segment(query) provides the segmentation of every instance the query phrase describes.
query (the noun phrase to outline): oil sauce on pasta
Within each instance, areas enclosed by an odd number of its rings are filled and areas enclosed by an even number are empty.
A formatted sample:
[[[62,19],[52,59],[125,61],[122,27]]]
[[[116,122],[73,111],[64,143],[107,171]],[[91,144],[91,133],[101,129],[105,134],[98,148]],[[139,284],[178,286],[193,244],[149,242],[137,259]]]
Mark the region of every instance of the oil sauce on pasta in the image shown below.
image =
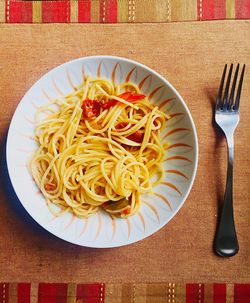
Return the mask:
[[[141,93],[137,85],[129,82],[116,85],[107,79],[87,77],[77,88],[74,92],[64,97],[59,98],[38,110],[36,117],[36,136],[39,146],[29,163],[30,171],[53,213],[58,216],[66,212],[71,212],[79,217],[87,217],[95,213],[101,208],[113,216],[125,218],[136,213],[140,207],[142,193],[149,193],[164,177],[164,170],[162,166],[165,151],[160,141],[160,134],[164,127],[168,116],[151,103],[145,95]],[[55,211],[54,205],[58,206],[59,211]]]

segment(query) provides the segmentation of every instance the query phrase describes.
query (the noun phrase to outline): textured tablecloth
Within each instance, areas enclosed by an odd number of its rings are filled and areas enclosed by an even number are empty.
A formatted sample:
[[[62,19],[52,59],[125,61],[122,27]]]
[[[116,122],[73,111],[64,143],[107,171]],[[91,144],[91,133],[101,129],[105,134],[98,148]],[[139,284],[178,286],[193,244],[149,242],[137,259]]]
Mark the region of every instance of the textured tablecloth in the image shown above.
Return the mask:
[[[153,303],[167,302],[172,303],[249,303],[249,285],[244,285],[250,281],[250,259],[249,255],[250,243],[249,223],[250,211],[250,160],[248,150],[250,135],[250,117],[249,113],[250,87],[249,69],[250,63],[250,21],[233,21],[226,21],[148,24],[87,24],[39,25],[21,24],[17,25],[1,24],[0,31],[0,183],[0,282],[7,282],[0,285],[0,303],[62,303],[66,302]],[[82,56],[99,54],[116,55],[137,60],[156,70],[170,81],[182,95],[192,114],[197,128],[199,140],[199,165],[196,179],[192,191],[180,212],[161,230],[147,239],[129,246],[111,249],[93,249],[78,247],[62,241],[50,235],[35,224],[23,209],[14,194],[8,178],[5,160],[5,144],[8,125],[18,103],[26,91],[36,80],[50,69],[66,61]],[[223,67],[226,62],[245,63],[247,67],[241,100],[241,120],[236,132],[235,143],[235,186],[234,190],[236,227],[241,250],[235,257],[224,259],[216,256],[212,249],[218,210],[218,200],[222,199],[225,185],[226,159],[226,144],[223,136],[215,131],[212,122],[212,110]],[[64,284],[43,284],[42,282],[55,282]],[[17,284],[12,282],[28,282],[28,284]],[[83,285],[96,282],[101,284]]]
[[[19,22],[24,23],[49,23],[62,22],[66,23],[75,22],[95,22],[105,23],[128,22],[160,22],[183,21],[205,20],[228,19],[250,19],[250,0],[42,0],[38,1],[24,0],[0,0],[0,22],[15,23]]]

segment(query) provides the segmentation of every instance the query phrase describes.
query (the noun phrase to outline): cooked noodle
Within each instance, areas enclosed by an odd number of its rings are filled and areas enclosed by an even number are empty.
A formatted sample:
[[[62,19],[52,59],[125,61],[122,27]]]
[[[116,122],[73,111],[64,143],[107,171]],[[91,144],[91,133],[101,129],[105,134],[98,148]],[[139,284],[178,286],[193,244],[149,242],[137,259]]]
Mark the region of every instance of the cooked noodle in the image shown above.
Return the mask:
[[[162,166],[165,150],[160,141],[160,134],[166,122],[169,117],[155,106],[151,104],[147,97],[141,94],[137,85],[129,82],[116,85],[111,81],[100,78],[94,79],[87,77],[82,84],[77,87],[74,92],[64,97],[59,98],[40,108],[36,115],[36,136],[39,146],[29,163],[31,173],[36,183],[42,192],[52,213],[57,216],[69,211],[80,217],[87,217],[97,212],[100,206],[113,216],[126,217],[134,214],[138,211],[141,201],[141,194],[151,192],[153,186],[157,185],[164,177],[164,170]]]

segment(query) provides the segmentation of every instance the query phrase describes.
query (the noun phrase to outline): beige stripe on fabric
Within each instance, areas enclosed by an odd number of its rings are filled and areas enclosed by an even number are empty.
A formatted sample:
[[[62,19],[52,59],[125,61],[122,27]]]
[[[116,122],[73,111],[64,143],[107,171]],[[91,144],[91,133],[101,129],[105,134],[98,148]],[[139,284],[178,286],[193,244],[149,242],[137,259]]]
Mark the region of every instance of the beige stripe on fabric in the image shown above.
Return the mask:
[[[233,303],[234,301],[234,284],[227,284],[226,287],[226,303]]]
[[[10,283],[9,286],[9,302],[13,303],[17,303],[17,283]]]
[[[175,298],[174,296],[175,301],[173,302],[178,303],[186,303],[186,285],[184,284],[176,284],[175,287]]]
[[[147,301],[146,302],[147,296],[147,285],[145,284],[134,284],[133,287],[133,302],[140,303],[146,303]]]
[[[67,303],[75,303],[76,301],[76,284],[72,283],[70,283],[68,284],[67,293]]]
[[[120,0],[118,0],[117,3],[117,21],[120,22],[128,22],[129,20],[129,14],[128,16],[129,10],[128,1]]]
[[[38,284],[36,283],[31,283],[30,298],[30,303],[37,303],[38,301]]]
[[[105,287],[105,301],[103,302],[112,303],[122,303],[122,286],[119,284],[113,285],[115,284],[106,284]]]
[[[124,303],[133,302],[133,284],[125,284],[123,285],[122,286],[122,298],[121,302]]]
[[[213,284],[204,284],[204,303],[213,303]]]
[[[163,303],[168,302],[167,299],[167,294],[168,288],[167,284],[164,284],[160,283],[158,284],[148,284],[146,287],[146,294],[147,296],[146,303]]]
[[[235,17],[235,0],[226,0],[226,18],[229,19],[234,19]]]
[[[41,1],[33,1],[32,4],[32,11],[33,9],[32,16],[32,22],[35,23],[40,23],[42,21],[41,10],[42,10],[41,5]]]
[[[5,22],[5,0],[0,0],[0,23]]]
[[[171,9],[171,20],[174,21],[184,21],[197,20],[197,0],[170,0],[171,4],[170,3]]]
[[[78,22],[78,1],[76,0],[70,0],[70,22],[74,23]]]
[[[91,0],[91,22],[92,22],[96,23],[100,21],[99,14],[100,16],[100,1],[98,0]]]
[[[134,15],[134,22],[166,22],[171,20],[171,7],[170,0],[153,0],[149,1],[141,0],[135,0],[134,3],[135,1],[134,9],[132,5],[131,11],[132,9],[131,15]]]

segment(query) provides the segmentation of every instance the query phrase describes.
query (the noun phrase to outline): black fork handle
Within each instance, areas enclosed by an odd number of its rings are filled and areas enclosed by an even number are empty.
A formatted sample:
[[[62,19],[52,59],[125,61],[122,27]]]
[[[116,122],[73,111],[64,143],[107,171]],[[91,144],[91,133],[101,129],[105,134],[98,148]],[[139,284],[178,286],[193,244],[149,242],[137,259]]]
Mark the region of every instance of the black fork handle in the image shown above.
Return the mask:
[[[233,144],[228,146],[228,161],[227,178],[226,187],[223,206],[219,223],[215,238],[215,250],[217,254],[221,256],[226,257],[234,256],[239,250],[239,246],[237,238],[234,220],[233,209],[233,153],[234,155]]]

